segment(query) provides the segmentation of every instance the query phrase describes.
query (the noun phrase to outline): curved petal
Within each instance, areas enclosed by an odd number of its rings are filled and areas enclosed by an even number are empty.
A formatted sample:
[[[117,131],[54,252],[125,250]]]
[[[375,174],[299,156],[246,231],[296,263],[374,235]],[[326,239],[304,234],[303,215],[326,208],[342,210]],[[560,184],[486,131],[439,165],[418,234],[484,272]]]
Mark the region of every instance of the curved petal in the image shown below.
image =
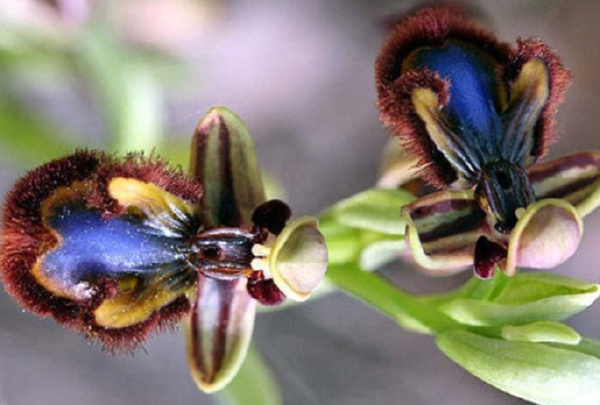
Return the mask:
[[[191,315],[186,321],[186,336],[188,359],[192,377],[202,391],[207,392],[214,392],[223,388],[233,379],[240,367],[246,355],[253,329],[256,309],[256,302],[247,293],[245,279],[227,280],[218,280],[200,276],[198,282],[198,290]]]
[[[546,199],[531,205],[522,215],[512,232],[509,240],[506,264],[503,271],[510,276],[514,275],[517,266],[541,269],[552,268],[564,262],[574,254],[578,247],[583,233],[583,224],[576,208],[563,200],[553,199]]]
[[[408,225],[407,233],[409,244],[416,262],[434,275],[444,275],[455,272],[473,264],[474,246],[479,237],[486,233],[488,227],[485,214],[478,206],[471,191],[442,191],[418,199],[402,208],[402,215]]]

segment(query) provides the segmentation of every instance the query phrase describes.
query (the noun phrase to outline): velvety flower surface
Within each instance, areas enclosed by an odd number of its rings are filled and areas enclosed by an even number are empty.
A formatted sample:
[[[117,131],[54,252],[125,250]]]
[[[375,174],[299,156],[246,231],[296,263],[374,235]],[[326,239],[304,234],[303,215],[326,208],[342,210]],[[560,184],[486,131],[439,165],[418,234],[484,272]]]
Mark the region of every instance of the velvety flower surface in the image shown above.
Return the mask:
[[[277,305],[287,298],[304,300],[323,278],[327,263],[325,243],[314,219],[302,218],[289,221],[292,213],[286,204],[277,200],[266,201],[252,140],[241,120],[225,108],[213,108],[199,123],[192,142],[192,163],[189,175],[159,159],[135,154],[119,159],[94,151],[81,151],[37,168],[18,181],[8,196],[4,208],[0,250],[0,275],[7,291],[28,310],[42,316],[51,316],[60,323],[102,343],[108,350],[131,350],[143,342],[150,333],[160,331],[183,319],[186,324],[189,363],[194,379],[202,390],[211,392],[222,388],[234,377],[246,354],[254,323],[256,304]]]
[[[419,265],[435,274],[452,272],[473,264],[475,273],[482,278],[490,278],[498,264],[506,274],[513,275],[516,267],[551,268],[565,261],[576,251],[583,232],[581,219],[600,203],[600,152],[581,152],[543,163],[535,163],[545,154],[556,137],[553,127],[554,114],[565,93],[570,76],[555,53],[539,40],[518,40],[515,47],[498,41],[493,35],[455,10],[440,8],[425,8],[401,20],[391,31],[378,58],[376,66],[378,101],[382,122],[399,138],[403,152],[394,158],[404,163],[387,163],[390,170],[382,179],[382,185],[400,184],[419,176],[439,191],[421,197],[401,209],[408,226],[408,237],[413,256]]]

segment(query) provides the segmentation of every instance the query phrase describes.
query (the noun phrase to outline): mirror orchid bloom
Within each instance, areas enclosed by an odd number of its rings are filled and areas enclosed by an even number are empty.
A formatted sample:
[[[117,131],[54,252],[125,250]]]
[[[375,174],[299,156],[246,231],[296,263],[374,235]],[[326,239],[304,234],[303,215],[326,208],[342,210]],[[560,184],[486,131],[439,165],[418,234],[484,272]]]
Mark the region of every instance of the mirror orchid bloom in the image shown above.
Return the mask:
[[[110,351],[131,351],[143,343],[150,333],[161,331],[183,320],[185,324],[189,365],[194,380],[202,391],[212,392],[223,388],[235,375],[246,355],[253,328],[257,304],[276,305],[286,299],[305,300],[322,279],[327,265],[327,251],[315,219],[307,217],[290,220],[291,210],[280,200],[266,201],[252,139],[241,120],[225,108],[215,107],[200,122],[193,137],[191,167],[189,175],[156,157],[131,154],[121,160],[98,151],[81,151],[41,166],[21,178],[9,193],[4,208],[0,252],[0,275],[7,291],[26,309],[41,316],[50,316],[63,325],[99,342]]]
[[[489,279],[498,265],[508,275],[514,274],[518,266],[534,268],[552,268],[568,259],[577,250],[583,231],[582,218],[600,204],[600,153],[592,151],[577,153],[542,163],[537,163],[555,139],[554,116],[569,83],[570,75],[554,52],[539,40],[518,40],[515,47],[498,41],[493,35],[458,11],[441,8],[425,8],[401,20],[390,32],[377,59],[376,74],[379,107],[383,124],[400,140],[402,163],[394,166],[405,174],[392,174],[403,182],[417,176],[438,190],[415,200],[402,208],[402,217],[407,223],[407,235],[413,258],[422,267],[433,274],[448,274],[472,265],[477,276]],[[384,181],[389,185],[390,175]]]

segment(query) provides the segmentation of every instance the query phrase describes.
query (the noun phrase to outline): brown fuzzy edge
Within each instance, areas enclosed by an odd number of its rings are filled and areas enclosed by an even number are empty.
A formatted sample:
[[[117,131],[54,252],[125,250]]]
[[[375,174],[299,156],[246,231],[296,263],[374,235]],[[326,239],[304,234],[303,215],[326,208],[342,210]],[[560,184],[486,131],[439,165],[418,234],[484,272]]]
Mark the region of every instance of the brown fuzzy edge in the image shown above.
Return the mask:
[[[196,202],[202,197],[202,188],[198,183],[187,178],[181,170],[174,170],[158,158],[146,158],[141,155],[130,155],[121,161],[110,158],[101,152],[83,150],[41,166],[29,172],[17,182],[7,196],[2,217],[3,227],[0,239],[0,277],[7,291],[22,307],[40,316],[51,316],[63,326],[80,332],[92,340],[100,342],[107,351],[131,351],[140,345],[152,333],[172,328],[177,321],[191,309],[186,297],[180,297],[153,314],[145,321],[137,325],[118,329],[108,329],[95,324],[93,312],[104,299],[114,295],[115,287],[113,280],[103,280],[96,286],[98,292],[90,300],[79,302],[56,296],[37,283],[30,271],[40,254],[55,242],[54,236],[43,225],[41,214],[41,205],[58,187],[68,186],[76,181],[91,181],[98,185],[90,197],[89,206],[101,209],[103,215],[113,217],[123,210],[108,195],[105,187],[110,179],[117,176],[125,176],[153,183],[186,200]]]
[[[394,29],[389,33],[377,58],[375,66],[377,92],[380,99],[388,97],[388,92],[393,91],[392,85],[399,78],[402,73],[401,69],[403,60],[410,52],[419,47],[426,46],[438,46],[451,39],[464,41],[478,46],[502,64],[508,61],[511,54],[511,50],[508,44],[499,42],[492,34],[454,10],[445,8],[426,8],[420,10],[413,16],[406,18]]]
[[[464,41],[478,46],[494,58],[502,65],[507,63],[511,54],[511,49],[507,44],[497,41],[493,35],[469,19],[462,13],[450,8],[426,8],[418,11],[412,16],[402,19],[399,25],[390,32],[377,58],[375,66],[377,96],[381,122],[406,144],[411,152],[420,157],[420,161],[422,174],[429,183],[440,188],[449,185],[457,179],[457,173],[429,139],[423,123],[414,111],[410,98],[408,91],[416,87],[430,87],[440,96],[440,105],[447,103],[448,91],[448,84],[442,85],[443,80],[430,72],[402,71],[402,62],[413,50],[420,47],[441,45],[449,39]]]
[[[558,134],[556,130],[555,119],[556,113],[559,106],[563,101],[571,79],[571,74],[564,66],[557,54],[541,41],[536,39],[523,40],[520,38],[517,39],[517,48],[514,52],[508,64],[504,68],[503,75],[504,81],[510,84],[516,80],[524,64],[535,58],[541,59],[545,64],[549,73],[549,97],[534,130],[535,142],[531,155],[538,157],[544,156],[548,151],[550,146],[556,141]]]
[[[422,176],[430,184],[440,188],[450,184],[458,179],[458,173],[437,147],[428,135],[424,123],[415,111],[411,98],[413,90],[417,88],[429,88],[437,94],[439,106],[444,106],[448,101],[449,83],[441,78],[436,72],[411,70],[406,72],[393,85],[394,91],[390,92],[385,107],[390,114],[382,115],[382,120],[385,126],[398,136],[403,147],[411,154],[419,157],[418,164]]]
[[[118,177],[133,178],[154,184],[167,191],[179,197],[192,203],[199,203],[203,193],[203,189],[200,183],[190,179],[182,169],[171,165],[159,157],[153,154],[146,156],[142,153],[131,153],[121,160],[115,160],[99,168],[95,173],[93,178],[95,189],[89,200],[89,205],[100,210],[101,214],[107,219],[123,213],[123,208],[108,194],[108,186],[111,180]]]

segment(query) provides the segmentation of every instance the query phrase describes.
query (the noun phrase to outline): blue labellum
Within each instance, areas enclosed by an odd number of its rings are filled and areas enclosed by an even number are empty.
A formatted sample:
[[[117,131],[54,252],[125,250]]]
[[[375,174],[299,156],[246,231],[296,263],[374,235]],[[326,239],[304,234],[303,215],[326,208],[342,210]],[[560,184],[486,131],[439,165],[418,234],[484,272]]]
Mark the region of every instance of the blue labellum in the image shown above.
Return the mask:
[[[98,212],[82,208],[64,207],[57,208],[52,217],[48,219],[48,224],[59,234],[62,240],[56,248],[48,252],[42,260],[41,269],[49,278],[66,286],[72,286],[83,279],[104,276],[114,277],[119,275],[151,273],[165,266],[183,262],[187,245],[183,239],[167,237],[158,233],[156,229],[146,226],[141,219],[131,216],[124,216],[108,220],[102,218]]]
[[[446,45],[439,47],[430,47],[417,50],[409,62],[413,67],[437,72],[441,78],[446,80],[450,83],[449,94],[449,101],[443,110],[452,130],[464,139],[467,144],[479,149],[485,156],[499,156],[498,146],[502,144],[502,122],[495,103],[498,98],[498,91],[495,75],[495,66],[490,57],[471,45],[455,41],[449,41]]]

